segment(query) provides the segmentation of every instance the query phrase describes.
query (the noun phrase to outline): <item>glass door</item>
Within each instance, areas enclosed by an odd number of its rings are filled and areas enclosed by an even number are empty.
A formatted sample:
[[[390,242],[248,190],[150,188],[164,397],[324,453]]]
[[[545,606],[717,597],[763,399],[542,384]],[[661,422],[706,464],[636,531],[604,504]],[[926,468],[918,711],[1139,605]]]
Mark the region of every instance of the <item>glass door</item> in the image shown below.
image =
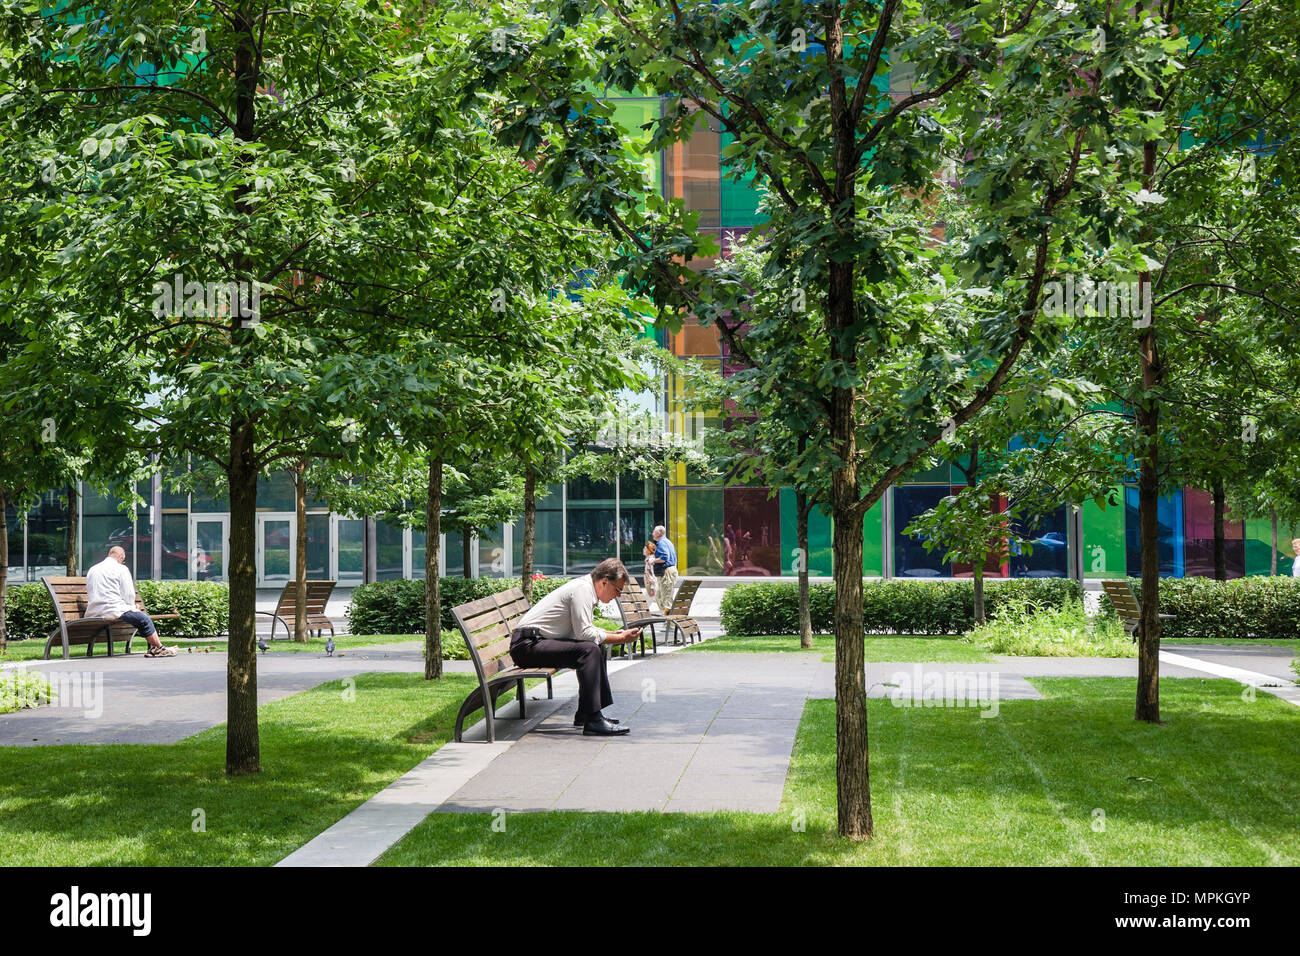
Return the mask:
[[[295,516],[291,513],[258,513],[257,518],[257,583],[259,587],[271,587],[280,586],[293,580],[296,547]]]
[[[227,581],[226,557],[229,550],[229,517],[192,514],[189,523],[189,580]]]
[[[331,515],[333,546],[331,550],[333,558],[332,578],[336,581],[338,587],[352,587],[362,585],[365,579],[364,548],[364,519],[335,515]]]

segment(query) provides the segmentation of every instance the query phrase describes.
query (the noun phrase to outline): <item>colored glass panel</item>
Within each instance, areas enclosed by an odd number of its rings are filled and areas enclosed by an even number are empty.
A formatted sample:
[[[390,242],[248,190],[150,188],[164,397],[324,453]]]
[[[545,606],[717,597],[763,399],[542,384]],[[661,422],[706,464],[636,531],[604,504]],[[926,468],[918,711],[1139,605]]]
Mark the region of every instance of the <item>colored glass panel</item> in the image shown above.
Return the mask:
[[[1011,577],[1068,577],[1068,551],[1067,508],[1063,505],[1050,514],[1031,521],[1018,522],[1014,530],[1031,544],[1031,550],[1022,549],[1012,541],[1009,568]]]
[[[803,562],[811,576],[829,576],[832,572],[832,524],[829,517],[815,506],[810,511],[808,519],[808,547]],[[798,547],[796,495],[793,489],[781,488],[779,498],[780,513],[781,575],[796,576],[800,568],[796,562],[799,558]]]
[[[664,189],[667,196],[682,199],[686,209],[699,212],[698,226],[703,227],[717,227],[721,225],[719,132],[715,121],[701,111],[696,117],[695,125],[689,138],[683,142],[673,144],[664,154]]]
[[[1184,522],[1185,574],[1212,577],[1214,573],[1214,542],[1213,499],[1209,493],[1187,487],[1183,493],[1184,507]],[[1233,578],[1245,576],[1245,552],[1244,529],[1242,522],[1224,521],[1225,567],[1227,577]]]
[[[535,518],[535,537],[533,561],[533,571],[549,577],[564,575],[563,530],[563,513],[558,510],[538,511]],[[515,568],[522,569],[524,531],[522,518],[513,525],[513,556]]]
[[[1101,509],[1093,500],[1083,501],[1081,508],[1083,563],[1084,578],[1104,579],[1123,575],[1126,571],[1126,510],[1122,503],[1122,489],[1115,487],[1109,494],[1107,506]]]
[[[670,496],[675,506],[673,512],[673,526],[676,537],[669,535],[678,551],[680,573],[699,575],[721,575],[725,573],[724,512],[724,495],[722,489],[692,488],[672,492]]]
[[[863,576],[876,577],[883,576],[883,519],[885,504],[890,492],[888,492],[868,510],[863,520]]]
[[[909,535],[904,532],[912,520],[937,505],[940,500],[951,493],[951,486],[897,486],[893,490],[894,524],[893,542],[895,574],[900,577],[929,577],[952,576],[952,566],[943,559],[943,550],[926,551],[923,537]]]
[[[781,565],[780,510],[778,498],[767,488],[725,488],[723,492],[725,525],[722,535],[724,574],[736,576],[779,576]]]
[[[1184,572],[1183,525],[1183,497],[1181,491],[1159,499],[1157,510],[1159,572],[1163,576],[1182,576]],[[1139,497],[1137,488],[1125,488],[1127,572],[1130,576],[1141,576],[1139,509]]]

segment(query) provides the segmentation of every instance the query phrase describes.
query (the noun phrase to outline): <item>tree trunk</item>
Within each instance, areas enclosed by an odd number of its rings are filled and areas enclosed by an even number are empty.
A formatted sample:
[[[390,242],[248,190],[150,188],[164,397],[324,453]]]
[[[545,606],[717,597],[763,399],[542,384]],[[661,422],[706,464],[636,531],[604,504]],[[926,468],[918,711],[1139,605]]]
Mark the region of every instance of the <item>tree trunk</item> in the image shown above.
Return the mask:
[[[855,510],[858,500],[856,465],[850,461],[848,465],[835,469],[832,483],[833,551],[835,594],[836,769],[838,830],[841,835],[856,840],[869,840],[873,832],[869,785],[868,740],[864,662],[862,558],[862,519]],[[853,389],[843,389],[836,399],[842,415],[851,409]]]
[[[467,579],[471,577],[471,548],[472,534],[469,529],[465,529],[462,533],[462,554],[463,576]]]
[[[78,547],[79,512],[77,487],[75,483],[67,487],[66,557],[65,567],[67,576],[78,576],[78,570],[80,563],[80,557]]]
[[[255,537],[258,472],[255,461],[255,429],[251,423],[236,421],[231,425],[231,456],[228,476],[230,499],[229,609],[226,772],[229,776],[260,772],[260,749],[258,729],[256,664],[256,590]]]
[[[0,653],[7,651],[6,597],[9,553],[7,520],[6,518],[7,502],[5,494],[0,490]]]
[[[307,545],[306,511],[305,507],[306,489],[305,476],[308,460],[304,458],[295,463],[296,554],[295,559],[295,609],[294,638],[295,642],[304,643],[308,641],[307,616],[307,559],[306,555]]]
[[[1158,508],[1159,490],[1159,400],[1156,393],[1164,379],[1157,349],[1150,272],[1146,271],[1139,275],[1143,306],[1151,309],[1140,347],[1142,393],[1135,415],[1140,447],[1139,512],[1141,563],[1141,596],[1138,679],[1136,693],[1135,720],[1159,724],[1159,648],[1160,634],[1159,603]],[[1154,172],[1156,143],[1148,140],[1144,145],[1143,176],[1149,187]]]
[[[1270,576],[1276,577],[1278,573],[1278,520],[1275,506],[1270,505],[1271,531],[1271,557]]]
[[[985,593],[983,576],[984,572],[983,563],[973,565],[973,592],[974,596],[973,603],[974,621],[977,626],[984,624],[986,620],[985,613]]]
[[[524,502],[524,529],[521,565],[521,586],[524,594],[530,604],[532,603],[533,587],[532,577],[535,540],[536,496],[536,475],[531,465],[525,465]]]
[[[443,462],[442,456],[430,455],[428,461],[428,480],[426,504],[426,545],[425,569],[426,589],[425,612],[426,618],[425,641],[425,679],[430,680],[440,679],[442,675],[443,653],[441,641],[441,612],[440,583],[438,574],[441,528],[440,520],[442,505]]]
[[[1224,581],[1228,578],[1226,572],[1225,519],[1225,491],[1222,478],[1215,477],[1212,485],[1213,505],[1213,554],[1214,578],[1219,581]]]
[[[799,605],[799,632],[801,648],[813,648],[810,605],[808,522],[810,509],[805,492],[796,491],[797,537],[797,546],[802,556],[798,571]]]

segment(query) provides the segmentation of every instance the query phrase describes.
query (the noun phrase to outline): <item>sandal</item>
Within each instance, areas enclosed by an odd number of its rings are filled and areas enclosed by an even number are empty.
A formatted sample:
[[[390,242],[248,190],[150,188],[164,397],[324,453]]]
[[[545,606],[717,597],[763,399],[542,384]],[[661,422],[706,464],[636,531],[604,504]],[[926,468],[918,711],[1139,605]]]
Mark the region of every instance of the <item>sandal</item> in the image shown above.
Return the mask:
[[[150,658],[173,657],[177,655],[177,649],[174,647],[168,647],[161,645],[151,645],[145,655]]]

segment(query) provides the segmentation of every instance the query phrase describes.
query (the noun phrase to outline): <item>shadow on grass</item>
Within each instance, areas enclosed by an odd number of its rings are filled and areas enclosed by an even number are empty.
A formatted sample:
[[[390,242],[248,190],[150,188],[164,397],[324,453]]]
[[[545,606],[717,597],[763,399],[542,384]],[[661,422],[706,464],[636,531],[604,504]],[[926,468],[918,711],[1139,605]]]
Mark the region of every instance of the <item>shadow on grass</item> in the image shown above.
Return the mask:
[[[438,682],[425,682],[420,674],[358,674],[353,688],[338,680],[259,708],[262,774],[229,779],[224,775],[225,729],[222,724],[173,745],[108,745],[0,749],[0,865],[266,865],[277,861],[340,819],[449,739],[456,710],[475,680],[464,675],[447,675]]]
[[[494,830],[491,814],[433,814],[379,861],[384,865],[456,864],[739,865],[1295,865],[1300,862],[1300,832],[1293,809],[1300,794],[1300,709],[1265,695],[1247,701],[1234,681],[1170,678],[1162,682],[1163,727],[1132,720],[1135,680],[1122,678],[1034,678],[1045,701],[1003,701],[997,718],[981,718],[977,708],[895,707],[887,700],[869,700],[872,795],[877,837],[869,844],[853,844],[835,835],[834,703],[809,700],[795,747],[781,811],[776,814],[537,813],[505,815],[505,831]]]

